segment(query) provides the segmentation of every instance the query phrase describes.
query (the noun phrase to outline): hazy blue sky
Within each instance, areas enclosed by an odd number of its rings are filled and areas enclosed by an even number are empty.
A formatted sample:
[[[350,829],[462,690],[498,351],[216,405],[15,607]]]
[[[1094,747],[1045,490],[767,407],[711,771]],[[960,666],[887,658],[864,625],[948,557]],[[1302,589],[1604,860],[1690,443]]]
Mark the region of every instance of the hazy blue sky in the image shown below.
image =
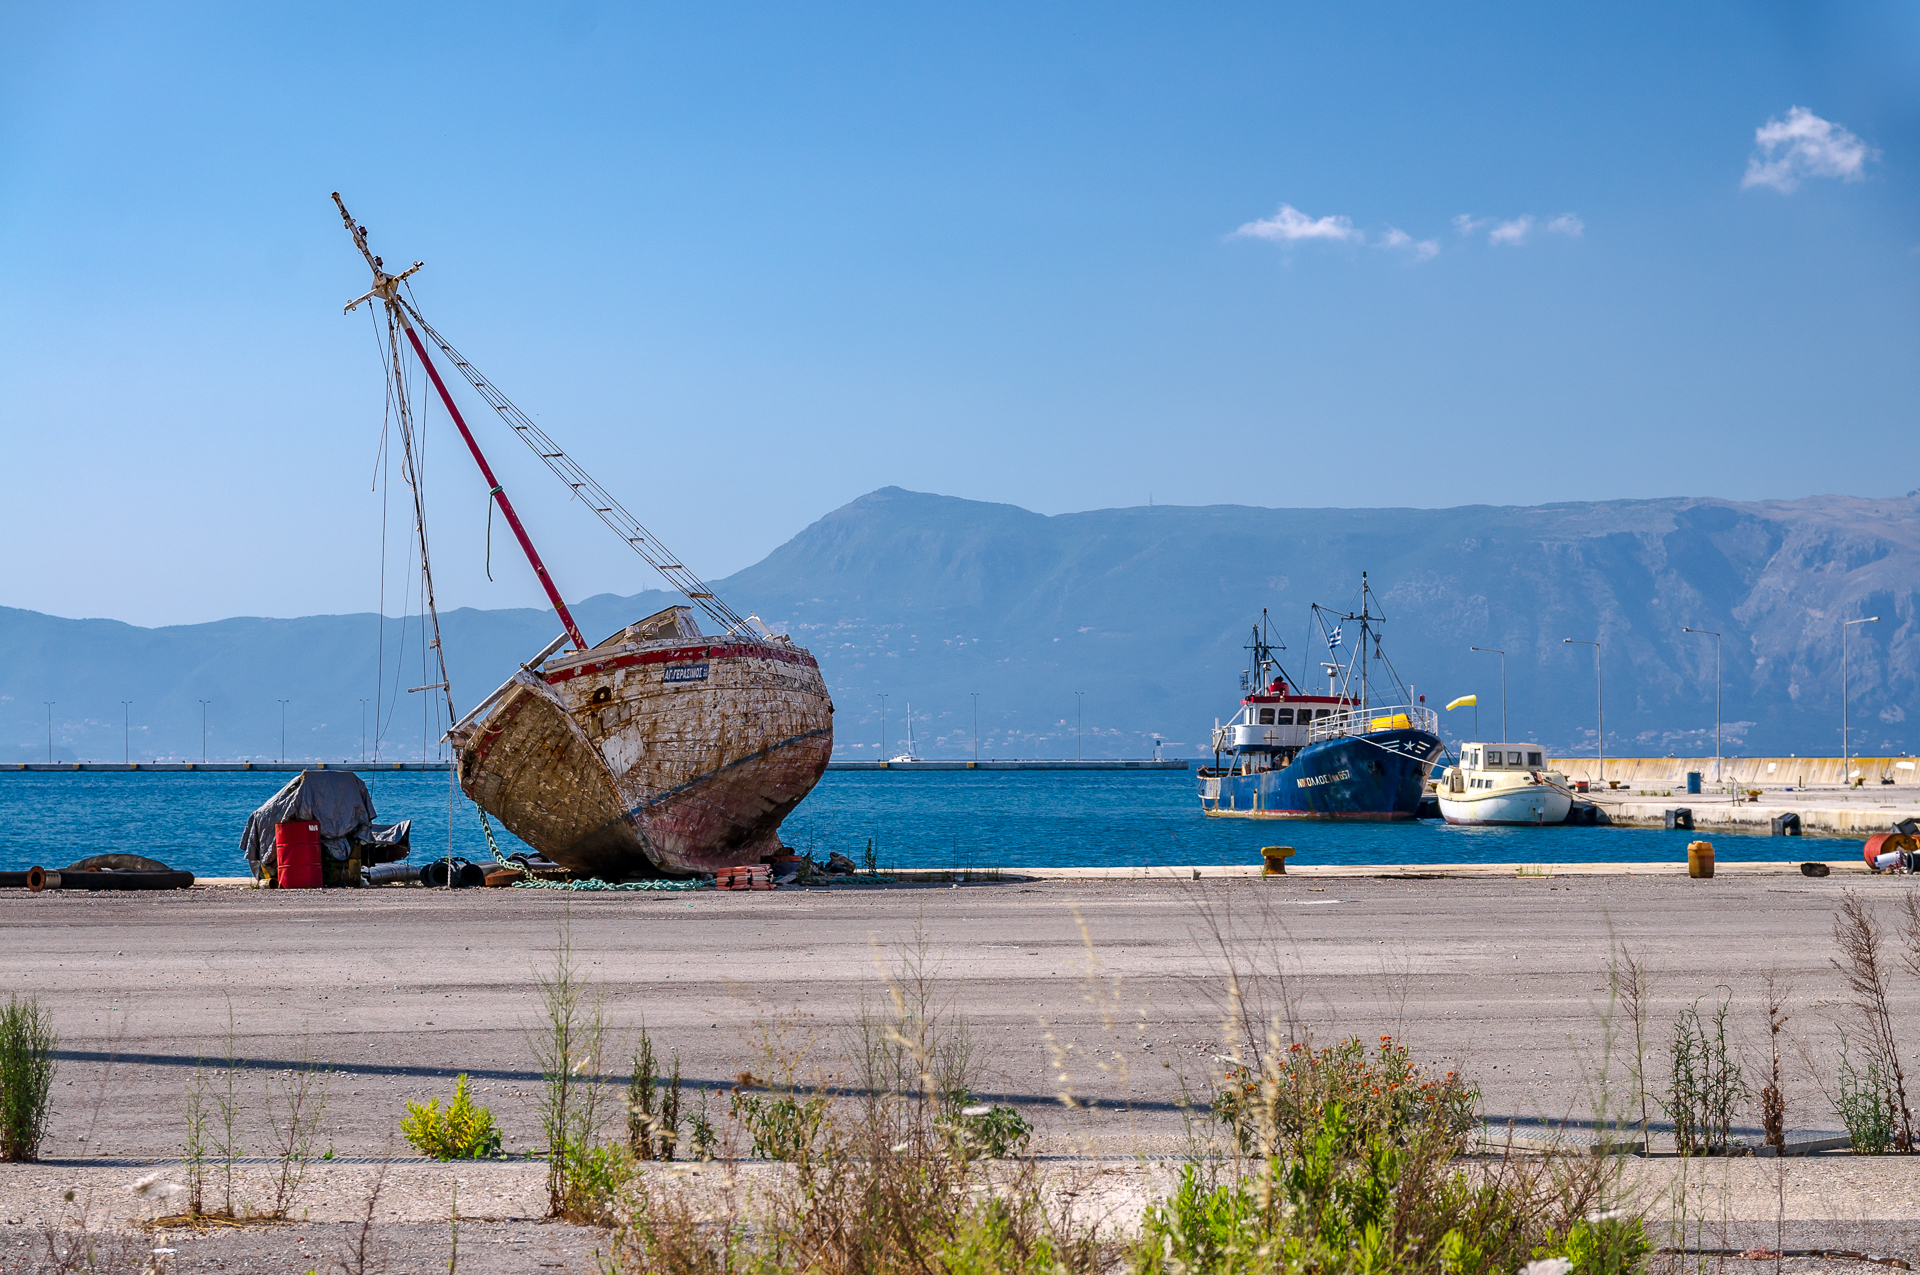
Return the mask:
[[[379,498],[370,492],[383,388],[368,319],[339,313],[367,280],[327,197],[340,189],[389,262],[426,259],[416,292],[428,316],[704,574],[726,575],[852,496],[888,483],[1055,512],[1147,502],[1421,506],[1697,494],[1746,498],[1899,493],[1920,485],[1913,431],[1920,342],[1920,9],[1874,4],[1006,6],[196,6],[5,4],[0,106],[0,414],[1,604],[148,623],[370,609],[378,596]],[[482,575],[483,488],[436,411],[429,464],[443,604],[538,604],[538,590],[495,531],[494,577]],[[634,592],[654,581],[487,417],[484,436],[567,593]]]

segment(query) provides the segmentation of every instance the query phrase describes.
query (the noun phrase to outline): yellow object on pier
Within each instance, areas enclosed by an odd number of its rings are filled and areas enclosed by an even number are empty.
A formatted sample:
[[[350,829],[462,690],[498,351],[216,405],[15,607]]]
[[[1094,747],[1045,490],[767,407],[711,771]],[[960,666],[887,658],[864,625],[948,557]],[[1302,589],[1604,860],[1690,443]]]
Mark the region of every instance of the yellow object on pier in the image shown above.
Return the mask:
[[[1702,879],[1711,879],[1714,875],[1714,849],[1709,841],[1694,841],[1688,845],[1688,873],[1691,878]]]
[[[1295,854],[1294,848],[1289,846],[1271,846],[1260,849],[1263,859],[1263,876],[1286,875],[1286,860]]]

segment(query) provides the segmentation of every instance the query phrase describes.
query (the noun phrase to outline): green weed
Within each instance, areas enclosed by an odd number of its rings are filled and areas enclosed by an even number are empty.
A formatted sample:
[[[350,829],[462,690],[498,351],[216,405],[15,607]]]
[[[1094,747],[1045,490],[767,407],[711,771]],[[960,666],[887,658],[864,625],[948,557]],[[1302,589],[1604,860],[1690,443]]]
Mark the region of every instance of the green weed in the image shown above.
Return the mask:
[[[0,1161],[23,1162],[35,1160],[45,1135],[52,1084],[56,1069],[54,1054],[58,1044],[50,1011],[44,1010],[34,996],[23,999],[13,994],[4,1009],[0,1009]]]
[[[940,1121],[957,1153],[967,1158],[984,1158],[1002,1159],[1023,1154],[1031,1138],[1032,1126],[1015,1107],[996,1104],[977,1104],[963,1108]]]
[[[407,1102],[407,1113],[401,1120],[401,1130],[408,1143],[425,1155],[442,1161],[488,1159],[501,1156],[502,1137],[489,1108],[474,1103],[470,1095],[467,1075],[462,1073],[456,1077],[454,1093],[443,1114],[438,1097],[429,1098],[426,1104]]]
[[[1224,1076],[1211,1105],[1216,1119],[1229,1126],[1243,1153],[1271,1154],[1295,1145],[1324,1126],[1325,1114],[1337,1104],[1345,1114],[1342,1126],[1363,1141],[1378,1136],[1399,1144],[1431,1124],[1444,1129],[1449,1137],[1460,1139],[1475,1125],[1480,1093],[1451,1070],[1436,1078],[1412,1061],[1407,1048],[1384,1034],[1373,1052],[1357,1037],[1318,1050],[1298,1041],[1282,1051],[1267,1050],[1256,1064],[1233,1069]]]
[[[1739,1065],[1730,1059],[1726,1031],[1730,995],[1713,1011],[1711,1033],[1699,1015],[1697,1002],[1677,1015],[1670,1052],[1671,1063],[1668,1096],[1661,1105],[1674,1124],[1675,1144],[1681,1155],[1722,1154],[1730,1147],[1732,1118],[1749,1096]]]
[[[1844,1031],[1841,1035],[1841,1056],[1838,1077],[1839,1092],[1835,1107],[1849,1136],[1852,1151],[1857,1154],[1883,1154],[1892,1149],[1894,1140],[1894,1117],[1890,1096],[1891,1088],[1877,1058],[1868,1055],[1864,1070],[1855,1067]]]

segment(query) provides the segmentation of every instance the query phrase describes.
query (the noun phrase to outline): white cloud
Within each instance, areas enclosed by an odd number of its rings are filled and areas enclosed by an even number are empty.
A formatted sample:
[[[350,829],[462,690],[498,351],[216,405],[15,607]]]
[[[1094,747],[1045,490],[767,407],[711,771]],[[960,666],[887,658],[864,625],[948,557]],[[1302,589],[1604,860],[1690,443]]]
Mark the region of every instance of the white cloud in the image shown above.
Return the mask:
[[[1576,238],[1582,237],[1584,233],[1584,223],[1576,214],[1566,213],[1554,218],[1548,222],[1545,228],[1548,232],[1562,234]]]
[[[1353,226],[1349,218],[1342,216],[1309,217],[1289,204],[1283,204],[1273,217],[1243,224],[1233,233],[1235,237],[1249,237],[1281,242],[1321,239],[1343,242],[1364,242],[1364,233]]]
[[[1771,119],[1755,131],[1756,150],[1749,161],[1741,187],[1768,186],[1782,193],[1794,192],[1803,178],[1832,177],[1850,181],[1863,179],[1865,162],[1878,156],[1857,135],[1798,106],[1791,108],[1785,120]]]
[[[1467,214],[1461,214],[1455,216],[1452,220],[1457,232],[1462,236],[1469,236],[1482,226],[1489,224],[1490,218],[1475,218]]]
[[[1524,242],[1533,227],[1535,219],[1530,213],[1511,220],[1500,222],[1488,234],[1489,243],[1497,245],[1517,245]]]
[[[1397,249],[1409,251],[1417,263],[1429,260],[1439,253],[1439,245],[1435,239],[1415,240],[1410,234],[1390,225],[1384,236],[1374,246],[1389,249]]]

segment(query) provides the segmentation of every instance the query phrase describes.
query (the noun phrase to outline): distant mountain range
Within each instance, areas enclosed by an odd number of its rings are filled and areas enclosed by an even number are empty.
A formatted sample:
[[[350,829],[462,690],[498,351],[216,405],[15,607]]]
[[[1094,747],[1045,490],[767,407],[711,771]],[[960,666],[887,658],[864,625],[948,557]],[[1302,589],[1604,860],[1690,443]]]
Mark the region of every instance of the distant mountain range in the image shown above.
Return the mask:
[[[1157,732],[1174,755],[1204,753],[1212,721],[1235,709],[1248,632],[1266,607],[1288,672],[1316,687],[1327,649],[1307,627],[1310,601],[1347,609],[1365,570],[1387,615],[1385,655],[1431,706],[1476,691],[1481,738],[1499,733],[1500,659],[1470,646],[1504,649],[1510,732],[1565,754],[1594,749],[1595,653],[1562,639],[1600,640],[1608,755],[1712,753],[1715,639],[1681,632],[1684,625],[1723,633],[1725,752],[1835,754],[1840,747],[1841,619],[1881,616],[1848,632],[1854,752],[1911,752],[1920,740],[1920,647],[1915,628],[1920,576],[1920,499],[1813,498],[1752,504],[1699,498],[1435,510],[1145,507],[1047,516],[1008,506],[884,488],[828,514],[757,564],[715,584],[736,610],[751,610],[816,652],[835,695],[837,756],[879,757],[885,694],[887,752],[904,742],[908,708],[923,756],[972,756],[976,692],[982,757],[1146,756]],[[419,624],[372,616],[232,620],[155,629],[0,608],[0,760],[44,760],[50,699],[55,757],[119,761],[125,733],[133,759],[201,756],[201,699],[210,700],[208,754],[215,759],[279,755],[281,698],[286,700],[288,758],[358,758],[363,711],[386,759],[420,756],[422,667]],[[456,703],[470,706],[559,631],[547,611],[460,609],[442,617]],[[660,591],[585,599],[574,610],[592,639],[677,600]],[[1443,715],[1450,738],[1472,736],[1472,709]]]

